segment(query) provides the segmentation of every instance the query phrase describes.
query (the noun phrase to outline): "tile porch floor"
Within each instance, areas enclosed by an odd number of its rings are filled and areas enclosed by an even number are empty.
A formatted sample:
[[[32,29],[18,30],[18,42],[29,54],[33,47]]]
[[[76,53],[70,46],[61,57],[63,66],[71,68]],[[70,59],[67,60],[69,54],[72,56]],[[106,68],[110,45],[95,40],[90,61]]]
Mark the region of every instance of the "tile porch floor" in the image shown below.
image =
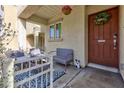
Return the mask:
[[[81,69],[77,69],[76,67],[72,66],[68,66],[67,69],[68,67],[66,74],[64,75],[60,78],[54,82],[54,88],[63,88],[61,87],[68,88],[124,88],[124,82],[121,77],[122,76],[118,73],[115,73],[102,70],[94,68],[88,67]],[[64,66],[59,64],[56,64],[54,65],[55,69],[64,69]]]

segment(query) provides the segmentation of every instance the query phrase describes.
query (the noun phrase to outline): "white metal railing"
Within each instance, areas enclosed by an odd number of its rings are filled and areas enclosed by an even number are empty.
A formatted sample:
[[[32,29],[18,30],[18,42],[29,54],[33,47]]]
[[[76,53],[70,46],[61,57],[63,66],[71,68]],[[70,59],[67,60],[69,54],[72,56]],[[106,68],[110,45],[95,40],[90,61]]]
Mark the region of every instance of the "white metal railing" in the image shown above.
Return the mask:
[[[33,87],[34,85],[37,89],[38,85],[38,78],[40,78],[40,87],[45,87],[45,88],[49,86],[52,87],[53,87],[53,70],[52,57],[48,57],[40,56],[38,57],[34,57],[27,59],[26,57],[26,61],[24,58],[23,60],[19,60],[15,61],[15,65],[20,64],[21,68],[19,69],[15,68],[14,77],[15,77],[20,74],[22,74],[26,72],[27,73],[28,71],[28,77],[24,78],[24,79],[17,82],[15,80],[14,85],[14,87],[24,87],[23,85],[27,82],[28,82],[28,86],[26,86],[30,88],[31,86],[32,88],[31,84],[32,80],[35,80],[35,83],[33,83]],[[38,72],[36,73],[30,73],[34,70]],[[44,84],[45,82],[45,86]],[[32,75],[33,74],[35,75]]]
[[[22,88],[42,88],[53,87],[53,67],[52,56],[46,55],[48,56],[44,56],[30,57],[26,57],[20,58],[14,61],[10,61],[14,64],[12,64],[8,66],[4,66],[4,68],[10,67],[9,68],[9,70],[3,72],[9,73],[11,69],[11,74],[9,74],[10,78],[6,78],[9,80],[4,80],[5,86],[9,87]],[[6,77],[6,75],[3,76]],[[6,83],[7,82],[9,83]]]

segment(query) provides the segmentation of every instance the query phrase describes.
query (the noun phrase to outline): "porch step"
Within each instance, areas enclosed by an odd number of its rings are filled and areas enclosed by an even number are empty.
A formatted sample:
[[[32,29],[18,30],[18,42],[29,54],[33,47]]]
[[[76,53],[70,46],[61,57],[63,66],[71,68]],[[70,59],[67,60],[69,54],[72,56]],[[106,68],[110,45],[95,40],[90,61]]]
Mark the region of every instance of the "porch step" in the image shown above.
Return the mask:
[[[119,73],[119,69],[112,67],[105,66],[93,63],[88,63],[88,65],[87,66],[96,68],[108,71],[116,73]]]

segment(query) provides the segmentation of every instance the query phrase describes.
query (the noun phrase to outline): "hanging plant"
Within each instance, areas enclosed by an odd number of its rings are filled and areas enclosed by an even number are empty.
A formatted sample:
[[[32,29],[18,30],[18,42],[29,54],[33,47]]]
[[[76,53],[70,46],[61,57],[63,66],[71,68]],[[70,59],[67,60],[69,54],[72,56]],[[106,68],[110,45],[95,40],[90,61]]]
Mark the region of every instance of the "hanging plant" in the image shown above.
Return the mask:
[[[104,24],[109,21],[110,17],[110,13],[109,15],[107,12],[104,12],[97,14],[95,18],[95,23],[98,25],[100,25]]]
[[[72,9],[71,8],[71,7],[67,5],[63,7],[62,6],[62,11],[65,15],[69,15],[70,14]]]

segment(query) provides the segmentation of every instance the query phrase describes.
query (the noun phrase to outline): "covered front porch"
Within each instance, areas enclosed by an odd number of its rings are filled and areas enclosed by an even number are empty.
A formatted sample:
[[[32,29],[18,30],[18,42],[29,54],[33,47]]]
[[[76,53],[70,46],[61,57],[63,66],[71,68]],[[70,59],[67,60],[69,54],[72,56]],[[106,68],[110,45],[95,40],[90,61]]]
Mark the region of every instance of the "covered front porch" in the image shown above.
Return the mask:
[[[57,48],[67,48],[72,49],[74,50],[74,61],[71,63],[74,65],[76,61],[75,60],[78,60],[82,68],[86,67],[88,63],[88,23],[88,16],[98,12],[117,7],[116,5],[110,6],[112,5],[100,6],[86,6],[80,5],[82,6],[77,6],[71,5],[73,6],[70,6],[72,10],[70,14],[68,15],[64,15],[61,10],[63,6],[25,6],[27,7],[23,9],[23,11],[18,15],[21,21],[22,19],[25,24],[26,22],[26,33],[32,30],[32,32],[34,31],[33,26],[36,27],[36,24],[41,26],[40,31],[44,33],[44,43],[42,43],[43,47],[43,51],[44,50],[47,52],[56,51]],[[123,26],[123,21],[122,23],[123,18],[122,17],[124,13],[123,12],[123,6],[118,6],[119,8],[119,20],[120,36],[119,40],[120,44],[119,48],[120,54],[118,62],[119,65],[118,68],[113,67],[110,71],[121,73],[123,77],[123,56],[122,58],[123,51],[121,51],[123,46],[122,37],[123,39],[123,30],[122,32]],[[52,26],[58,24],[56,23],[61,23],[61,30],[60,37],[58,38],[52,37],[51,33],[50,32]],[[35,39],[34,41],[35,47],[39,47],[37,46],[39,42]],[[79,68],[78,70],[77,68],[76,75],[80,72]],[[30,29],[30,25],[32,25],[32,29]],[[26,45],[24,48],[28,48]],[[104,71],[106,68],[103,67]],[[56,25],[55,28],[56,30]],[[105,85],[107,86],[106,83]],[[31,11],[33,12],[30,12]],[[70,76],[71,78],[71,75]],[[72,76],[73,78],[73,75]]]
[[[49,54],[51,59],[47,62],[53,63],[50,67],[53,65],[52,71],[57,71],[61,70],[62,72],[58,73],[58,74],[54,73],[57,78],[53,83],[53,87],[57,88],[60,87],[67,88],[76,87],[78,88],[85,87],[89,88],[90,87],[124,87],[123,77],[124,73],[124,64],[123,60],[124,60],[123,52],[124,42],[123,44],[124,34],[123,28],[124,24],[124,18],[123,20],[124,12],[124,6],[108,5],[103,6],[97,5],[92,6],[88,5],[89,6],[82,5],[78,6],[74,5],[70,5],[71,11],[69,15],[67,15],[63,14],[62,9],[65,6],[59,5],[51,5],[53,6],[48,5],[42,6],[44,5],[29,5],[25,6],[17,6],[18,14],[17,26],[18,30],[18,38],[19,50],[22,50],[28,53],[34,48],[39,49],[43,52]],[[108,11],[117,7],[119,10],[119,17],[119,21],[116,20],[118,23],[118,28],[119,36],[117,44],[116,43],[116,33],[112,34],[112,38],[114,39],[111,44],[115,44],[110,47],[108,45],[106,49],[100,50],[99,45],[97,44],[98,46],[94,51],[93,46],[94,44],[90,43],[89,44],[90,40],[95,40],[93,39],[88,37],[94,37],[101,34],[102,31],[108,31],[109,28],[115,21],[110,20],[110,22],[107,22],[111,25],[107,25],[101,24],[103,25],[99,27],[100,26],[89,24],[95,21],[90,20],[90,21],[87,20],[94,18],[91,16],[96,14],[102,11]],[[53,61],[55,55],[57,55],[57,48],[62,49],[68,51],[68,49],[73,51],[73,53],[67,53],[69,56],[73,54],[73,58],[68,65],[58,63]],[[114,62],[112,60],[111,63],[107,63],[108,60],[103,62],[104,61],[101,61],[102,57],[106,57],[109,59],[111,59],[110,55],[114,54],[113,55],[118,55],[117,66],[110,65]],[[113,53],[103,54],[103,50],[111,52],[110,49],[116,50],[116,48],[118,49],[117,54]],[[97,43],[100,43],[103,47],[106,40],[100,39],[99,41],[99,38]],[[94,60],[90,60],[94,57],[94,55],[101,60],[95,59],[99,62],[95,62],[98,64],[95,64]],[[62,58],[64,58],[60,61],[66,62],[62,60],[65,58],[65,52],[61,52],[60,55],[62,54]],[[94,30],[93,30],[95,34],[92,35],[88,32],[90,28],[91,33],[93,28]],[[108,32],[106,32],[107,34],[101,38],[105,38],[105,37],[109,38]],[[103,29],[99,31],[100,27],[104,26],[103,27]],[[91,51],[91,55],[89,57],[89,51]],[[114,12],[109,11],[113,14],[114,16]],[[99,63],[100,61],[104,64]],[[98,49],[101,51],[96,51]],[[98,27],[98,30],[95,29]],[[95,33],[95,31],[97,32],[99,33]],[[98,54],[96,53],[100,53],[100,55]],[[51,76],[54,74],[50,74]],[[57,75],[62,74],[59,76]],[[115,29],[112,30],[115,31]],[[52,72],[51,69],[50,72]]]

